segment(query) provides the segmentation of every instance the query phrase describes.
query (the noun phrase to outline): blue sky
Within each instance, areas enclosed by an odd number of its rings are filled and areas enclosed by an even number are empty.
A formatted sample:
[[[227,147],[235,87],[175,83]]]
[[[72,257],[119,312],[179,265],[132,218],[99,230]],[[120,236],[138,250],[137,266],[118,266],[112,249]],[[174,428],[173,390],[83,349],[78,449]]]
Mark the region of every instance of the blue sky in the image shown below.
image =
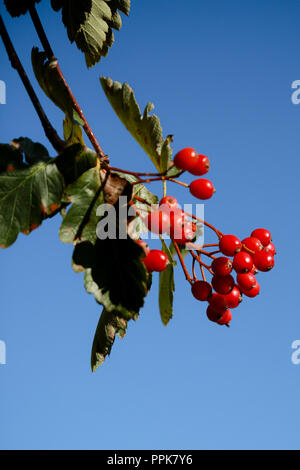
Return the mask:
[[[135,0],[110,55],[88,71],[81,53],[69,43],[59,16],[50,10],[49,2],[41,1],[38,10],[61,66],[96,135],[115,166],[143,171],[152,169],[151,162],[123,127],[106,100],[99,83],[99,76],[104,75],[132,85],[141,106],[152,100],[166,134],[173,133],[175,150],[190,145],[211,158],[210,176],[218,191],[205,205],[205,218],[223,231],[244,238],[256,227],[270,228],[278,251],[275,268],[268,274],[260,273],[261,294],[256,299],[246,299],[234,313],[231,328],[220,327],[207,320],[204,306],[193,298],[181,272],[177,269],[174,317],[166,329],[160,321],[158,309],[157,277],[138,321],[130,325],[125,339],[116,339],[111,356],[94,375],[89,366],[91,344],[100,312],[92,297],[84,292],[82,276],[72,272],[70,263],[72,247],[61,243],[58,237],[60,216],[45,223],[28,237],[21,235],[13,246],[1,252],[1,297],[0,340],[5,341],[7,349],[7,365],[0,365],[0,449],[300,449],[299,410],[300,365],[291,364],[292,342],[300,338],[298,270],[299,196],[300,107],[291,103],[291,83],[300,78],[299,22],[300,4],[297,0],[203,1],[153,0],[150,5]],[[7,103],[0,106],[0,142],[7,142],[16,137],[25,136],[45,144],[54,155],[15,71],[11,69],[2,44],[0,44],[0,77],[7,85]],[[38,89],[30,67],[30,47],[40,45],[27,16],[12,20],[1,6],[1,11],[18,52],[53,123],[61,130],[63,116]],[[196,201],[177,185],[167,190],[184,204]],[[151,188],[160,192],[160,185]]]

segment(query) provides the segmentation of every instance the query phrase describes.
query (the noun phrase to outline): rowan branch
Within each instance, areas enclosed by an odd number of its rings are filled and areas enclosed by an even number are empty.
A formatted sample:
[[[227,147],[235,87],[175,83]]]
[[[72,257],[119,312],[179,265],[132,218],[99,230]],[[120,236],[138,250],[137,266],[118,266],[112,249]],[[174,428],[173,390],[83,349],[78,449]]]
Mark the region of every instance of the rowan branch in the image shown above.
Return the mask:
[[[21,63],[13,45],[4,23],[0,14],[0,35],[4,44],[7,54],[13,68],[16,69],[21,79],[31,101],[37,113],[42,125],[46,135],[48,139],[56,151],[61,152],[65,148],[65,144],[63,140],[59,137],[56,131],[48,119],[33,88],[29,79]]]
[[[83,122],[83,128],[93,147],[95,151],[100,158],[101,162],[107,161],[108,159],[107,155],[104,152],[94,134],[87,121],[83,112],[71,90],[59,66],[44,29],[35,7],[34,4],[29,8],[29,12],[33,23],[39,38],[46,54],[48,59],[51,60],[56,59],[55,67],[59,76],[60,77],[71,100],[74,108]]]

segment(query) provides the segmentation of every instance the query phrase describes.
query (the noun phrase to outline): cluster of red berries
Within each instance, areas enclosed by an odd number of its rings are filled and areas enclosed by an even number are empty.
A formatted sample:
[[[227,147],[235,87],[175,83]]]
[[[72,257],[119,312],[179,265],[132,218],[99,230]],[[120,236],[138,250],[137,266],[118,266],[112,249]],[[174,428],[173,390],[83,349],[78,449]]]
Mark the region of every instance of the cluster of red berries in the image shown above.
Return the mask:
[[[151,212],[143,219],[145,224],[150,231],[157,234],[162,234],[167,233],[173,241],[180,245],[183,245],[195,239],[196,235],[197,226],[195,222],[191,221],[187,215],[182,209],[178,208],[178,201],[172,196],[164,196],[160,202],[158,208]],[[146,267],[149,272],[156,271],[163,271],[169,263],[168,256],[160,250],[151,250],[144,241],[139,240],[138,243],[143,247],[146,256],[142,259]]]
[[[199,301],[208,301],[207,316],[210,320],[219,324],[228,326],[232,318],[231,310],[238,307],[244,295],[248,297],[254,297],[259,294],[260,286],[255,276],[260,271],[266,272],[273,268],[274,264],[275,247],[271,240],[271,234],[268,230],[261,228],[255,229],[250,236],[242,240],[234,235],[225,235],[210,224],[193,215],[189,215],[179,208],[177,200],[171,196],[164,196],[160,202],[159,206],[142,218],[148,229],[155,234],[168,234],[173,242],[187,280],[191,285],[192,294]],[[192,148],[188,147],[179,151],[174,158],[174,165],[181,171],[187,171],[193,175],[202,176],[206,174],[210,167],[209,157],[198,153]],[[165,270],[170,262],[166,253],[160,250],[151,250],[145,241],[140,240],[136,242],[144,249],[145,255],[142,260],[149,272]],[[209,199],[215,191],[213,184],[209,179],[200,178],[195,180],[190,184],[180,183],[189,188],[190,193],[201,200]],[[219,238],[218,243],[200,246],[195,245],[197,229],[195,219],[212,229]],[[186,244],[190,243],[189,247],[193,263],[192,276],[188,271],[178,246]],[[195,268],[196,260],[201,268],[202,280],[197,279]],[[204,267],[212,275],[211,282],[207,281],[204,274]],[[201,256],[206,256],[210,258],[212,264],[207,264],[202,261]],[[214,247],[215,251],[211,252],[205,251],[209,247]],[[232,277],[235,270],[236,278]],[[219,253],[225,256],[215,256]]]
[[[190,147],[186,147],[181,150],[175,155],[174,159],[174,163],[177,168],[183,171],[187,171],[193,175],[197,176],[201,176],[205,174],[209,171],[210,166],[210,162],[208,157],[204,155],[197,153],[194,149]],[[209,180],[204,178],[200,178],[193,181],[189,186],[189,190],[191,194],[195,197],[199,199],[205,200],[211,198],[215,191],[214,184]]]
[[[275,247],[271,240],[271,234],[267,229],[260,228],[253,231],[250,236],[241,241],[240,239],[233,235],[224,235],[220,238],[219,245],[220,252],[226,256],[215,257],[211,265],[211,269],[213,276],[211,282],[196,280],[192,285],[191,291],[196,299],[202,301],[208,301],[207,316],[210,320],[222,325],[229,325],[232,318],[232,314],[230,309],[236,308],[242,300],[242,296],[253,297],[259,295],[260,287],[255,275],[260,271],[266,272],[273,268],[274,264]],[[233,270],[237,273],[236,282],[233,276]],[[227,257],[234,257],[232,260]]]

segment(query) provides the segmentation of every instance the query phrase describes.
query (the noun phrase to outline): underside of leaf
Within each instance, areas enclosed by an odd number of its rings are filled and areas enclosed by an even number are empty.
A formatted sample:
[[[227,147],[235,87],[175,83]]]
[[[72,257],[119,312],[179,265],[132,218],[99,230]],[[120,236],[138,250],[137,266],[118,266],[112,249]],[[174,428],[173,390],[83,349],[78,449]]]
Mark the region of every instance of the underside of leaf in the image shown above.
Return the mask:
[[[168,165],[172,158],[172,149],[170,145],[172,139],[168,135],[167,139],[163,139],[161,126],[159,118],[155,115],[148,114],[154,109],[153,103],[148,103],[142,116],[138,103],[135,98],[133,90],[127,83],[122,84],[118,82],[114,82],[109,78],[101,77],[100,81],[104,91],[109,101],[117,115],[126,128],[131,134],[147,154],[159,172],[167,171]]]
[[[119,30],[123,24],[118,10],[128,15],[130,10],[130,0],[82,0],[70,2],[69,0],[52,0],[52,7],[57,11],[62,10],[62,19],[67,31],[68,36],[71,42],[75,42],[78,48],[84,53],[87,66],[90,67],[96,64],[100,60],[102,56],[106,56],[114,41],[113,29]]]

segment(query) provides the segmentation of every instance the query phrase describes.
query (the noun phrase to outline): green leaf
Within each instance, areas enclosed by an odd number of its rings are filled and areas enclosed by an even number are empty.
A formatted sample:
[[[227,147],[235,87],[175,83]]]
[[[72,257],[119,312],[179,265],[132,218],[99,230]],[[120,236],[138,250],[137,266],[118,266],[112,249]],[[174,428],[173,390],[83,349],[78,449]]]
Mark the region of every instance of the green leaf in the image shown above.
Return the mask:
[[[159,118],[155,115],[149,115],[154,106],[150,102],[146,107],[142,116],[140,108],[135,98],[132,88],[126,83],[122,85],[118,82],[114,82],[109,78],[101,77],[100,81],[104,91],[109,101],[117,115],[126,128],[148,155],[159,172],[165,171],[172,156],[172,150],[170,146],[171,139],[169,135],[164,141],[162,134],[162,130]]]
[[[24,157],[26,162],[30,165],[40,162],[47,162],[51,160],[51,158],[46,148],[41,144],[37,142],[34,142],[30,139],[25,137],[21,137],[16,139],[13,139],[12,144],[15,148],[19,148],[21,152],[24,152]]]
[[[67,114],[65,118],[63,121],[63,126],[64,138],[67,144],[68,145],[79,144],[83,146],[84,146],[83,134],[82,129],[80,124],[79,124],[75,121],[70,119],[70,118]]]
[[[173,315],[173,293],[175,289],[174,275],[173,262],[173,258],[171,253],[169,249],[163,239],[161,239],[162,243],[162,251],[168,255],[170,263],[164,271],[160,272],[159,279],[159,306],[161,318],[164,325],[166,326]]]
[[[18,0],[4,0],[5,5],[8,11],[12,17],[17,17],[21,15],[26,14],[29,9],[32,5],[33,4],[38,3],[41,1],[39,0],[22,0],[21,2]]]
[[[97,157],[96,153],[92,150],[86,147],[79,144],[74,144],[69,146],[56,158],[56,162],[59,169],[65,178],[66,184],[70,184],[76,181],[83,173],[91,168],[96,167],[97,163]]]
[[[26,168],[27,166],[23,161],[23,156],[21,150],[17,147],[7,144],[0,144],[0,173],[5,172],[14,171],[21,168]]]
[[[172,153],[173,149],[170,145],[171,142],[173,142],[173,138],[170,134],[169,136],[167,136],[162,145],[161,150],[161,170],[162,172],[166,172],[172,159]]]
[[[112,346],[114,342],[116,334],[123,337],[126,331],[127,326],[127,322],[124,318],[119,317],[117,313],[113,311],[109,312],[105,308],[103,310],[98,323],[95,334],[92,347],[91,360],[91,368],[94,373],[100,365],[102,365],[107,355],[109,355],[111,351]]]
[[[31,59],[34,73],[39,84],[50,100],[72,119],[73,119],[73,104],[68,92],[62,79],[59,75],[56,68],[57,61],[56,59],[48,60],[45,51],[39,51],[37,47],[33,47],[31,55]]]
[[[100,304],[104,306],[106,310],[110,312],[113,311],[118,312],[118,315],[127,320],[133,319],[136,320],[139,313],[133,311],[129,311],[120,304],[116,305],[111,302],[110,297],[109,291],[104,289],[100,289],[95,281],[93,280],[91,267],[85,270],[84,277],[84,285],[87,292],[94,295],[96,301]],[[86,243],[80,243],[75,247],[73,259],[79,259],[78,252],[76,254],[76,249],[81,248],[81,245],[84,245]],[[83,259],[84,254],[83,254],[81,249],[80,259]],[[85,251],[87,248],[85,246]],[[84,255],[87,256],[87,253]],[[86,257],[85,261],[87,261]]]
[[[102,240],[97,239],[95,245],[89,242],[84,242],[80,243],[75,247],[73,255],[73,261],[76,266],[82,267],[82,270],[90,268],[90,272],[86,275],[85,286],[89,293],[93,293],[97,301],[105,306],[108,310],[115,309],[119,311],[127,319],[133,318],[138,313],[151,286],[151,281],[143,263],[141,262],[141,258],[144,254],[142,248],[135,242],[129,238],[125,239],[115,239],[107,238]]]
[[[83,173],[74,183],[67,186],[63,195],[62,202],[72,204],[64,218],[59,231],[59,235],[62,242],[67,243],[73,243],[77,240],[95,242],[97,237],[96,232],[96,227],[98,220],[96,213],[97,207],[104,202],[103,195],[100,190],[101,186],[100,174],[98,168],[94,167]]]
[[[152,193],[142,184],[135,184],[133,187],[133,191],[132,198],[135,206],[143,217],[149,211],[150,205],[156,205],[158,202],[158,197]],[[128,232],[131,238],[135,239],[139,238],[141,233],[147,233],[148,230],[142,218],[138,216],[134,217],[132,216],[132,220],[128,223]],[[124,173],[117,173],[131,183],[136,182],[137,178],[133,175]],[[145,200],[147,202],[143,202],[135,199],[135,196]],[[131,215],[135,213],[133,209]]]
[[[61,199],[64,187],[64,179],[62,175],[59,171],[54,159],[46,163],[43,161],[29,167],[4,172],[0,174],[0,246],[4,248],[10,246],[16,239],[20,232],[27,234],[40,225],[44,219],[48,217],[58,210],[61,206]]]
[[[140,261],[143,251],[139,245],[129,238],[125,239],[107,239],[103,240],[97,239],[95,245],[95,249],[91,273],[94,281],[104,294],[108,290],[110,301],[116,306],[120,305],[130,312],[134,312],[138,313],[144,303],[144,299],[148,292],[147,283],[147,273],[144,264]]]
[[[59,75],[56,67],[57,63],[57,59],[48,60],[45,51],[40,51],[35,46],[32,50],[31,57],[33,69],[34,73],[39,84],[42,89],[51,101],[63,111],[66,115],[63,124],[64,136],[68,145],[79,143],[84,146],[84,143],[81,126],[83,123],[78,114],[73,108],[73,104],[63,80]]]
[[[128,15],[130,8],[130,0],[81,0],[76,2],[67,0],[52,0],[51,3],[54,10],[57,11],[62,10],[62,19],[67,31],[70,42],[75,42],[78,48],[84,53],[87,66],[90,67],[96,64],[100,60],[102,56],[106,56],[114,41],[114,35],[112,29],[120,29],[122,25],[121,18],[118,11],[119,10]]]

